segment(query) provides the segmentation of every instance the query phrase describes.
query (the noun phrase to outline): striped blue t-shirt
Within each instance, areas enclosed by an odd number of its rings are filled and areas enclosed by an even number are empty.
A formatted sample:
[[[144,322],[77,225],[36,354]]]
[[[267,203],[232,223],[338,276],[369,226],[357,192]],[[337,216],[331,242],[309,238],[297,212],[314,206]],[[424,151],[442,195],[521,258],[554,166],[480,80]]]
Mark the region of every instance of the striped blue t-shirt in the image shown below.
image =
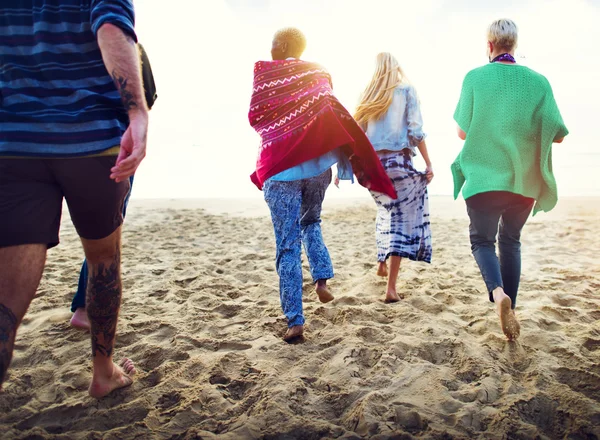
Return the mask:
[[[122,136],[128,125],[128,116],[116,87],[103,62],[96,35],[99,28],[106,23],[116,25],[137,42],[134,30],[134,12],[132,0],[0,0],[0,156],[67,157],[81,156],[98,153],[119,145]]]

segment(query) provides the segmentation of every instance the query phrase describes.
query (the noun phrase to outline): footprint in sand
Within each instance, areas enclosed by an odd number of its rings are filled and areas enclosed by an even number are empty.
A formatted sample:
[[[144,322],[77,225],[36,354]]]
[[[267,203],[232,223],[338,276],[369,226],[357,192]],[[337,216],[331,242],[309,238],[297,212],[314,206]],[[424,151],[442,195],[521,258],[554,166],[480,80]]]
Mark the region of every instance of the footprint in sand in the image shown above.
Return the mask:
[[[583,344],[583,347],[589,351],[595,351],[600,350],[600,339],[587,338]]]
[[[520,400],[513,404],[511,409],[522,421],[535,427],[542,433],[551,438],[563,438],[565,434],[566,420],[567,415],[563,411],[559,414],[557,410],[558,404],[545,394],[538,393],[528,400]]]
[[[351,306],[361,305],[362,301],[359,299],[355,297],[351,296],[341,296],[343,297],[336,298],[334,304],[340,305]]]
[[[238,315],[245,308],[241,305],[233,304],[221,304],[216,307],[212,309],[212,312],[216,312],[222,315],[226,318],[232,318]]]
[[[174,391],[173,392],[169,392],[161,395],[157,401],[155,405],[156,408],[164,410],[169,409],[173,407],[178,404],[181,400],[181,393]]]
[[[591,399],[595,400],[596,402],[600,402],[600,375],[595,374],[584,370],[565,368],[567,367],[562,367],[556,370],[556,376],[559,382],[569,386],[574,391],[582,394]]]
[[[387,332],[371,327],[361,327],[356,331],[356,335],[364,341],[368,343],[384,343],[394,339],[395,335],[394,331],[391,330]]]
[[[240,380],[233,380],[226,385],[217,387],[221,391],[226,393],[228,397],[236,401],[243,400],[246,395],[256,384],[256,383],[250,381]]]
[[[242,351],[251,349],[253,346],[249,344],[237,342],[223,342],[218,344],[218,351]]]
[[[575,318],[579,313],[577,310],[569,308],[561,307],[557,307],[545,306],[541,309],[545,314],[549,315],[555,319],[562,322],[570,322],[572,318]]]
[[[546,331],[550,331],[553,332],[558,331],[562,329],[562,325],[559,323],[545,318],[541,318],[536,323],[539,328]]]
[[[43,429],[49,434],[58,435],[65,432],[74,431],[93,431],[106,432],[123,425],[123,420],[127,420],[131,424],[144,420],[149,413],[149,409],[141,405],[137,405],[125,406],[120,408],[118,417],[99,417],[95,407],[85,407],[83,404],[79,403],[74,405],[67,404],[56,406],[44,411],[39,412],[17,424],[16,428],[23,431],[37,427]],[[113,399],[120,400],[113,397]]]

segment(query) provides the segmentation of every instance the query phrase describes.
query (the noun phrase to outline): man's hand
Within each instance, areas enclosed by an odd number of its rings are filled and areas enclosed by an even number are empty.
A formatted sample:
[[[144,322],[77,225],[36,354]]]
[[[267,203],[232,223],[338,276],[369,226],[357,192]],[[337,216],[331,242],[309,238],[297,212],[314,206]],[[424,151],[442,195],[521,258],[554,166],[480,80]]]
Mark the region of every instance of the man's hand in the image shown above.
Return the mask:
[[[132,36],[126,33],[114,24],[104,23],[97,32],[98,43],[106,69],[112,77],[116,88],[120,94],[123,106],[129,116],[130,123],[121,140],[120,152],[117,158],[115,165],[111,170],[110,178],[118,182],[124,181],[134,174],[146,154],[146,143],[148,127],[148,109],[144,97],[141,73],[140,59],[138,49]]]
[[[334,180],[334,184],[339,190],[339,185],[340,181],[339,176],[336,176]]]
[[[146,149],[148,125],[148,116],[147,112],[141,111],[135,113],[130,120],[130,124],[122,138],[121,142],[120,151],[114,167],[112,168],[110,177],[117,182],[125,181],[135,173],[146,154]]]
[[[427,180],[427,184],[429,184],[432,180],[434,176],[434,174],[433,169],[431,164],[430,164],[428,165],[427,166],[425,172]]]

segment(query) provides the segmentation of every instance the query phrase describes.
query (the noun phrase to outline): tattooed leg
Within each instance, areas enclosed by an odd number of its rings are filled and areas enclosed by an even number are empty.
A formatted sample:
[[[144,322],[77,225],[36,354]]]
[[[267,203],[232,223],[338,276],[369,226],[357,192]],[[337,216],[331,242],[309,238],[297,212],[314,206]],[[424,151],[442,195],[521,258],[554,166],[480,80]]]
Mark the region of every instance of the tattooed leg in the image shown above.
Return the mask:
[[[115,256],[109,262],[99,262],[95,264],[90,264],[90,272],[86,295],[87,312],[91,327],[91,334],[92,356],[112,357],[113,347],[121,298],[120,259],[120,253],[116,252]]]
[[[8,369],[12,356],[12,352],[17,326],[17,318],[14,314],[11,309],[0,303],[0,377],[1,379],[0,384],[3,382],[6,372]]]
[[[120,228],[110,236],[101,240],[83,240],[89,271],[88,284],[86,294],[87,313],[90,323],[90,329],[93,364],[93,377],[89,392],[93,397],[100,398],[105,396],[114,390],[130,385],[132,381],[131,375],[136,371],[131,360],[126,359],[119,365],[114,364],[112,360],[122,290],[120,270]]]
[[[45,261],[46,245],[25,245],[10,247],[0,248],[0,391],[12,357],[15,338],[17,329],[28,307],[34,296],[40,281]]]

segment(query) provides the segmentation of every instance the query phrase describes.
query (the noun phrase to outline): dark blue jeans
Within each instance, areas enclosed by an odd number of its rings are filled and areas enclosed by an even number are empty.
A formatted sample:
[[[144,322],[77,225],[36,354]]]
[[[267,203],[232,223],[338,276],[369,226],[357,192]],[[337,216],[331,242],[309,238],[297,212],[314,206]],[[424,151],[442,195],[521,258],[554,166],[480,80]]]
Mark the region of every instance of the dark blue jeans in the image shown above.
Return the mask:
[[[479,267],[489,294],[489,299],[493,302],[492,291],[498,287],[502,287],[507,295],[511,298],[513,310],[515,308],[521,273],[521,247],[520,238],[521,232],[532,210],[535,200],[530,198],[504,191],[495,191],[478,194],[466,200],[468,214],[470,219],[469,229],[472,253]],[[498,235],[499,259],[496,254],[495,243]]]
[[[86,304],[86,293],[88,278],[88,272],[87,261],[84,259],[80,273],[77,291],[74,297],[72,302],[71,311],[74,312],[79,308],[85,308]],[[133,184],[134,176],[129,177],[130,184],[130,188],[128,193],[125,198],[123,208],[123,217],[125,217],[127,207],[128,203],[131,193],[131,189]]]

